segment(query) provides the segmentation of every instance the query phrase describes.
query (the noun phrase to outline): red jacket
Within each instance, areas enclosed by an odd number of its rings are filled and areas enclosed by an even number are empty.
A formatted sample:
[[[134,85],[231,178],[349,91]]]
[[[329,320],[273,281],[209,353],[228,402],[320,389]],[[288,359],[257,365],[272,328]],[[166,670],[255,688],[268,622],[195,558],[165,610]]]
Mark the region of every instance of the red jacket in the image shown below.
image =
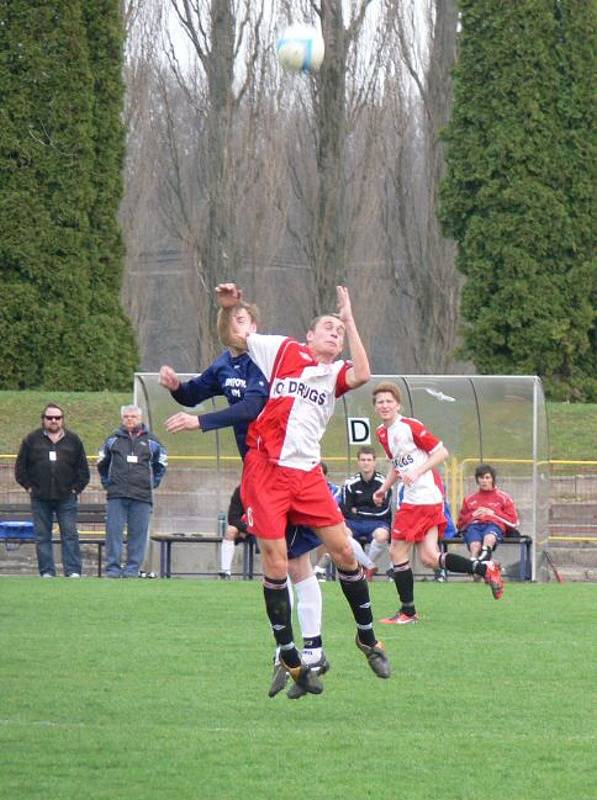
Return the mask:
[[[504,534],[508,528],[515,528],[519,526],[518,514],[513,501],[507,493],[495,488],[488,491],[479,491],[466,497],[463,502],[458,519],[457,526],[459,531],[467,528],[470,524],[491,522],[499,526]],[[490,513],[474,518],[472,512],[481,507],[489,509]]]

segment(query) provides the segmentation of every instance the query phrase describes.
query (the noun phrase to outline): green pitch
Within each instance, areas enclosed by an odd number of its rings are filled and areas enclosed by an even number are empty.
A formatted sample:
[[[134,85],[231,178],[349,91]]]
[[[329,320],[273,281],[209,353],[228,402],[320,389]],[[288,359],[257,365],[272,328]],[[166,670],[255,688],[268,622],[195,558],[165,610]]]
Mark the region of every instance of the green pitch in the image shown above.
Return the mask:
[[[416,588],[422,623],[401,628],[378,626],[392,659],[395,674],[388,682],[376,679],[353,644],[353,627],[338,584],[323,585],[326,650],[332,665],[322,695],[289,702],[283,693],[271,701],[267,696],[272,651],[259,582],[55,580],[0,578],[2,617],[0,624],[0,799],[5,800],[146,800],[198,800],[282,798],[441,800],[538,800],[594,797],[597,778],[595,755],[596,586],[588,584],[507,585],[504,601],[493,602],[485,585],[417,583]],[[381,580],[371,587],[376,617],[395,611],[394,586]]]

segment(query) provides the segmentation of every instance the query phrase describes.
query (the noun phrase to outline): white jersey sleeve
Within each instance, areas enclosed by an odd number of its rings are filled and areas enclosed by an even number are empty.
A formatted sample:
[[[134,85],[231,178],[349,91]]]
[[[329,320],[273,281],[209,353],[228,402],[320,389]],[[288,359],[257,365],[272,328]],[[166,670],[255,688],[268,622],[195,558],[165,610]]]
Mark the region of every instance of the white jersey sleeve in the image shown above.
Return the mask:
[[[247,338],[247,344],[249,356],[264,374],[269,383],[271,379],[273,370],[279,350],[283,343],[287,341],[287,337],[276,335],[264,335],[256,333],[251,333]]]

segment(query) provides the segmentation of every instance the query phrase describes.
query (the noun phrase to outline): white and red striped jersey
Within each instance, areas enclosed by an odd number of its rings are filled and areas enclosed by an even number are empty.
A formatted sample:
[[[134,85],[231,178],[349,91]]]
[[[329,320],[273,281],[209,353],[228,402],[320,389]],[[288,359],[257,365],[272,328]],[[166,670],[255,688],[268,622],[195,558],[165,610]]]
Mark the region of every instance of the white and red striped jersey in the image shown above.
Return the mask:
[[[350,389],[346,381],[346,372],[352,366],[350,362],[338,360],[330,364],[319,363],[314,360],[307,346],[292,339],[280,336],[264,335],[253,333],[247,339],[249,355],[265,375],[270,385],[269,399],[259,416],[249,426],[247,437],[247,446],[266,453],[269,459],[283,466],[309,471],[321,461],[320,442],[334,409],[335,399]]]
[[[442,442],[429,432],[419,420],[398,416],[389,428],[381,424],[376,431],[377,438],[383,447],[394,468],[402,478],[416,467],[422,464],[427,460],[428,456],[442,446]],[[410,486],[404,485],[404,494],[401,502],[416,505],[425,505],[443,503],[443,495],[433,470],[427,470]]]

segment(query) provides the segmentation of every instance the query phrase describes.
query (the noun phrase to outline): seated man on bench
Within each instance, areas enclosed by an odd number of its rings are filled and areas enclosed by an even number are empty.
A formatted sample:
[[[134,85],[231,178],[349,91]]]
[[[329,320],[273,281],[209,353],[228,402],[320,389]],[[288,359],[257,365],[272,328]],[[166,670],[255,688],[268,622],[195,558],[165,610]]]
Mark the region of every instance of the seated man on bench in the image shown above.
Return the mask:
[[[475,471],[475,479],[478,487],[478,491],[466,497],[463,502],[457,524],[458,530],[462,535],[472,557],[481,561],[489,561],[498,544],[503,541],[504,535],[517,535],[519,522],[517,510],[511,497],[506,493],[496,488],[496,471],[490,464],[479,464]]]

